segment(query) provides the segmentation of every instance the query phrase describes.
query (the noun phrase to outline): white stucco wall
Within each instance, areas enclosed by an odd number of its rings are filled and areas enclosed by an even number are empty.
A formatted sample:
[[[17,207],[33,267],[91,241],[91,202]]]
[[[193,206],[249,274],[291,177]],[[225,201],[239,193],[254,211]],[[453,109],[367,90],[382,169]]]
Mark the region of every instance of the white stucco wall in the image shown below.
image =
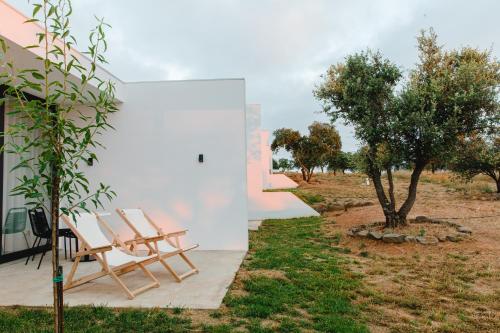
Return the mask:
[[[269,178],[272,171],[272,152],[269,143],[270,133],[266,130],[261,130],[261,167],[263,187],[265,189],[269,189],[272,187],[269,181]]]
[[[263,179],[261,155],[261,132],[260,128],[261,122],[261,106],[258,104],[249,104],[246,108],[246,121],[247,143],[247,183],[249,200],[251,200],[260,194],[263,189]]]
[[[243,79],[207,80],[128,83],[123,86],[124,101],[119,112],[111,116],[111,122],[117,131],[108,131],[101,140],[107,150],[98,152],[99,162],[85,170],[92,183],[103,182],[110,185],[118,193],[118,197],[105,209],[113,212],[112,217],[106,217],[115,228],[123,229],[120,234],[125,235],[127,230],[113,210],[117,207],[141,207],[167,229],[188,228],[189,232],[188,243],[200,243],[200,250],[246,250],[248,246],[247,216],[246,156],[245,119],[245,83]],[[204,154],[204,163],[198,163],[198,154]]]

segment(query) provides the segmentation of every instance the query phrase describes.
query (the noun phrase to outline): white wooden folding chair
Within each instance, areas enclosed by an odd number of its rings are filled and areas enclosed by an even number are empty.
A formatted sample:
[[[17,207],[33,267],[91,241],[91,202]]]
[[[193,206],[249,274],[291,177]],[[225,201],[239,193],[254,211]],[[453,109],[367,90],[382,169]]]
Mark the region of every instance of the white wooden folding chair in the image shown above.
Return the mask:
[[[161,257],[161,263],[173,276],[179,282],[188,277],[199,272],[197,268],[185,254],[188,251],[198,247],[198,244],[187,247],[182,247],[178,237],[186,235],[187,230],[183,230],[174,232],[165,232],[150,218],[140,209],[116,209],[119,215],[135,234],[134,239],[125,242],[131,251],[137,250],[138,245],[143,244],[148,248],[150,256],[158,251],[150,244],[142,242],[143,237],[149,237],[162,236],[162,241],[157,242],[159,253]],[[164,260],[177,255],[189,266],[190,270],[180,275]]]
[[[81,213],[73,218],[65,215],[61,216],[63,221],[73,232],[78,238],[80,242],[80,248],[76,254],[75,260],[62,290],[67,290],[104,276],[109,275],[127,295],[129,299],[133,299],[137,295],[152,288],[159,287],[159,281],[145,266],[160,259],[159,255],[155,253],[145,257],[139,257],[124,252],[120,250],[115,242],[110,242],[103,233],[99,226],[101,219],[95,213]],[[131,291],[125,284],[119,276],[128,272],[138,269],[142,270],[146,276],[152,280],[153,282]],[[86,255],[93,255],[101,267],[101,271],[83,276],[77,279],[74,279],[81,257]],[[160,241],[164,237],[154,237],[147,240],[150,242]]]

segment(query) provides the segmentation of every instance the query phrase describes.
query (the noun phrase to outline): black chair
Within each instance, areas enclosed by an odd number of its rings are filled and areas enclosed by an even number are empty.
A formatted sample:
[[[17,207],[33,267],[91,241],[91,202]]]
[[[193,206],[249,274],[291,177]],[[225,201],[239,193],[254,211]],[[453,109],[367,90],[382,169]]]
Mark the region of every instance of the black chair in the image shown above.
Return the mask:
[[[46,248],[43,252],[38,265],[37,269],[39,269],[48,247],[51,243],[51,230],[44,211],[43,208],[39,208],[29,209],[28,214],[32,230],[34,235],[36,236],[32,246],[33,249],[39,246],[43,238],[46,240],[45,244]],[[26,259],[25,265],[27,265],[30,257]],[[35,260],[34,259],[36,254],[33,254],[31,261]]]
[[[28,211],[28,214],[33,232],[36,237],[32,247],[33,248],[40,246],[42,239],[46,239],[45,246],[51,245],[52,240],[51,235],[51,229],[44,211],[43,208],[35,208]],[[58,237],[64,237],[64,251],[65,259],[67,259],[67,239],[69,239],[69,249],[70,259],[72,259],[72,239],[74,239],[76,243],[76,251],[78,251],[78,239],[69,228],[62,228],[58,230]],[[39,268],[46,252],[46,249],[42,254],[37,270]],[[36,255],[37,254],[33,254],[32,261],[33,261]],[[25,264],[29,262],[29,257],[28,257]]]

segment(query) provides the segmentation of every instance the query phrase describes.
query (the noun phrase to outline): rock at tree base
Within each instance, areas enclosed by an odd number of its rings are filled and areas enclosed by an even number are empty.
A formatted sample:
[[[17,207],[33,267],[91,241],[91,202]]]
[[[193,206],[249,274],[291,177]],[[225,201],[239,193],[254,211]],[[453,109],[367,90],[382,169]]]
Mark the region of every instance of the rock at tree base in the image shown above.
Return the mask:
[[[368,237],[375,240],[379,240],[382,239],[382,234],[378,232],[374,231],[370,231],[368,234]]]
[[[416,241],[416,240],[414,236],[405,236],[405,241],[411,243],[417,242]]]
[[[435,245],[439,242],[437,238],[433,236],[429,236],[425,237],[417,236],[419,237],[416,237],[417,242],[424,245]]]
[[[398,234],[392,233],[388,233],[390,234],[385,234],[382,236],[382,240],[385,242],[390,243],[403,243],[405,240],[405,235]]]
[[[420,222],[424,222],[429,220],[428,217],[424,216],[417,216],[415,219],[415,221]]]
[[[472,232],[473,231],[469,228],[464,226],[461,226],[457,228],[457,231],[463,233],[471,234]]]
[[[464,239],[463,238],[463,237],[459,235],[447,235],[446,239],[452,242],[458,242]]]
[[[360,231],[356,234],[356,235],[360,237],[367,237],[369,232],[366,230],[362,230]]]

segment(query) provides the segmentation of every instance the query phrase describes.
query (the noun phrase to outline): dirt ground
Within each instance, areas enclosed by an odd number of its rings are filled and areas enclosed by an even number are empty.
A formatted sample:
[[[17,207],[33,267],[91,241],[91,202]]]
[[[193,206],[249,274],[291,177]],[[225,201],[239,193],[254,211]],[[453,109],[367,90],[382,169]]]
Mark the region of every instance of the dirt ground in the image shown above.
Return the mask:
[[[424,173],[419,185],[416,203],[410,214],[410,219],[422,215],[432,218],[454,222],[472,229],[472,237],[459,242],[440,242],[436,245],[406,244],[390,244],[364,238],[354,238],[346,235],[349,227],[383,220],[383,214],[372,187],[365,184],[365,176],[354,174],[349,175],[317,174],[310,184],[301,182],[298,174],[289,175],[300,183],[298,192],[314,198],[313,206],[322,211],[326,221],[324,230],[341,241],[331,245],[339,247],[339,252],[345,254],[347,264],[351,272],[362,276],[365,286],[358,294],[355,301],[361,306],[364,318],[368,323],[372,332],[500,332],[500,196],[493,191],[493,184],[485,177],[479,177],[472,183],[464,184],[446,172]],[[396,176],[397,196],[399,204],[403,201],[409,181],[409,172],[398,172]],[[426,232],[433,232],[430,226]]]

